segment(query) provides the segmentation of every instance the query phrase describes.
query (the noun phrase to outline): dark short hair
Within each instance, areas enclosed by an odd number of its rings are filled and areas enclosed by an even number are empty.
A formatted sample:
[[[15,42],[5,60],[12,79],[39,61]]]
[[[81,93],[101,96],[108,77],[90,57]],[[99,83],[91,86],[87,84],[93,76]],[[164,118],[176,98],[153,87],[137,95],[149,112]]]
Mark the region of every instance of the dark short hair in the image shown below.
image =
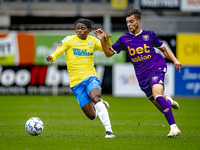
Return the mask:
[[[86,25],[88,29],[92,29],[92,28],[94,24],[94,22],[92,20],[84,18],[81,18],[77,20],[74,22],[75,28],[78,23],[82,23]]]
[[[131,10],[126,13],[126,17],[128,17],[134,15],[136,18],[141,20],[141,11],[139,9],[135,9],[131,8]]]

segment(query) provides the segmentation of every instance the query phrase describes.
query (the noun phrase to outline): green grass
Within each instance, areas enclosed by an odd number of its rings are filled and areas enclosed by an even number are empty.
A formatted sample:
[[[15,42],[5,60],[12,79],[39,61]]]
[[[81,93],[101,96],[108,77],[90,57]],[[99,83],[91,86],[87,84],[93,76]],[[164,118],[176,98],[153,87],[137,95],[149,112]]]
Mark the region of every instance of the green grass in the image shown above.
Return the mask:
[[[127,150],[131,149],[152,150],[170,150],[174,149],[179,150],[200,150],[200,99],[174,98],[180,105],[180,110],[173,110],[176,122],[179,128],[182,132],[182,135],[170,139],[166,137],[170,129],[163,115],[145,98],[116,98],[107,95],[103,95],[102,98],[108,101],[110,105],[109,113],[114,133],[116,137],[112,139],[105,139],[105,130],[98,117],[92,121],[86,117],[80,108],[74,96],[75,95],[57,96],[13,96],[11,95],[7,96],[0,96],[0,150],[67,150],[105,150]],[[38,136],[30,136],[25,129],[25,122],[32,117],[38,117],[44,122],[44,132]]]

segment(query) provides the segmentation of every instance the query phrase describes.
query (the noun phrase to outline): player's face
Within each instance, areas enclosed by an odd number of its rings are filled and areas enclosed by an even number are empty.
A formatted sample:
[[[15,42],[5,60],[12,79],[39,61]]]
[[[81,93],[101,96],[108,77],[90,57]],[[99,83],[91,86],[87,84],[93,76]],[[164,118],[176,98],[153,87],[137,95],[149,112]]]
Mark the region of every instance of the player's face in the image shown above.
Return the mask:
[[[141,20],[136,18],[133,14],[132,16],[126,17],[126,21],[129,32],[133,33],[131,34],[136,34],[140,32],[140,26]]]
[[[82,23],[78,23],[76,26],[76,33],[79,38],[83,40],[86,40],[87,39],[87,35],[90,33],[91,29],[88,29],[86,25]]]

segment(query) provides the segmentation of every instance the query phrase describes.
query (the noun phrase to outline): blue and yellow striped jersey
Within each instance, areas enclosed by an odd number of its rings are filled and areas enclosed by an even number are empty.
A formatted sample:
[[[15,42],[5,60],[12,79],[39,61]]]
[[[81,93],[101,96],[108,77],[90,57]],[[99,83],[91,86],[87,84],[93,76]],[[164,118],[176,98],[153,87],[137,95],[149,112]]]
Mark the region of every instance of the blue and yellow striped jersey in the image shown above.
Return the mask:
[[[103,51],[101,44],[99,40],[93,36],[88,35],[86,40],[83,40],[77,37],[76,33],[75,35],[67,36],[63,39],[54,53],[50,55],[53,57],[52,61],[54,61],[57,59],[65,52],[65,56],[66,60],[68,73],[69,73],[70,87],[72,87],[78,84],[85,79],[91,76],[96,76],[97,78],[97,73],[94,67],[94,51]]]

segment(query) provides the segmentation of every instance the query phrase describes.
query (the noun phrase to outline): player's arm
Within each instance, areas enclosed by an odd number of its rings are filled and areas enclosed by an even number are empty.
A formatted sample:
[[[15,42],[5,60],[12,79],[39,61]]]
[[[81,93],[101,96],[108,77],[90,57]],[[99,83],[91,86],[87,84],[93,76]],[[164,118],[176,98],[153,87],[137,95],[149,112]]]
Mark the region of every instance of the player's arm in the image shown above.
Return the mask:
[[[116,53],[111,49],[110,45],[109,47],[105,39],[105,35],[103,30],[99,29],[94,32],[99,40],[100,40],[101,44],[102,47],[106,57],[110,57]]]
[[[163,53],[166,57],[172,61],[173,61],[174,65],[176,69],[177,72],[179,69],[179,73],[180,73],[182,66],[181,64],[170,50],[164,45],[163,44],[161,48],[159,48]]]
[[[59,46],[53,54],[47,56],[46,59],[47,62],[52,62],[59,58],[65,51],[67,48],[67,46],[63,44],[64,45]]]
[[[106,42],[109,47],[113,46],[112,45],[112,43],[110,39],[111,38],[111,34],[110,33],[106,33],[105,35],[104,33],[104,37]]]

